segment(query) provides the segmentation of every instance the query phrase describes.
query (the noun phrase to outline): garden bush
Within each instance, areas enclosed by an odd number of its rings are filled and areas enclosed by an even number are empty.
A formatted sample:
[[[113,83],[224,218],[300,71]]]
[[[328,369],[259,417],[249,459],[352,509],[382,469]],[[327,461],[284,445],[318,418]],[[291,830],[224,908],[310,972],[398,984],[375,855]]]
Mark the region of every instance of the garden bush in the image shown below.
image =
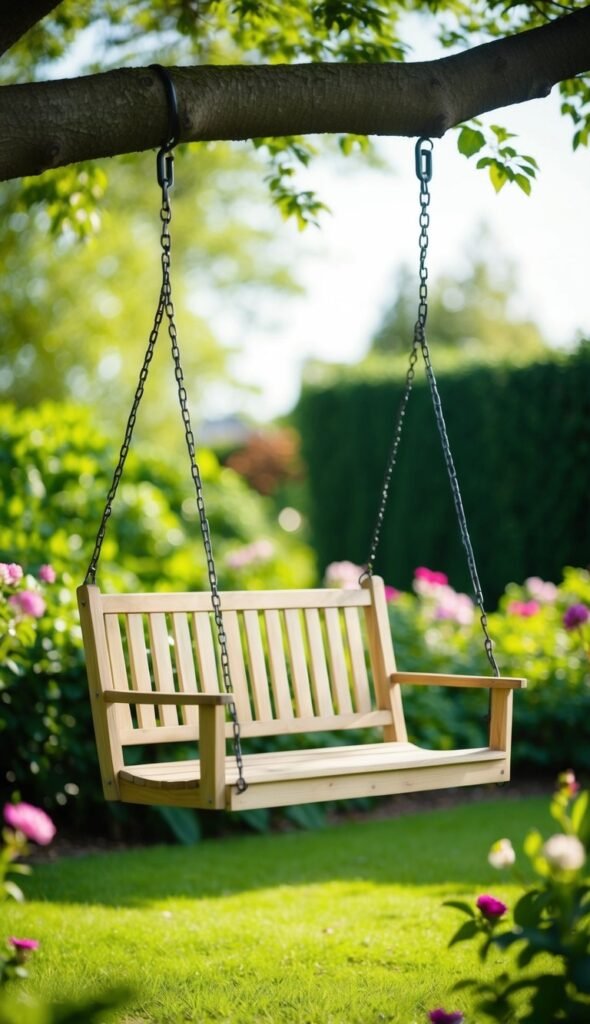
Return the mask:
[[[95,425],[88,410],[47,403],[36,409],[21,410],[0,405],[0,490],[4,497],[0,523],[0,561],[5,567],[0,579],[0,778],[13,789],[59,816],[64,807],[69,825],[101,830],[107,823],[150,820],[150,812],[104,804],[100,789],[74,589],[83,579],[119,449]],[[131,451],[104,545],[98,580],[105,590],[186,590],[207,588],[207,576],[191,482],[181,449],[179,465]],[[278,528],[271,505],[205,450],[199,456],[221,587],[286,587],[309,582],[313,571],[310,550]],[[152,815],[156,831],[161,830],[161,820]],[[16,579],[8,570],[15,565]]]
[[[590,453],[590,343],[585,342],[571,355],[556,354],[525,366],[472,365],[443,369],[439,374],[439,388],[486,601],[493,607],[508,583],[535,574],[557,582],[564,565],[586,565],[590,548],[590,478],[585,469]],[[321,568],[344,555],[359,563],[366,560],[397,409],[404,385],[404,370],[385,360],[371,367],[335,368],[305,386],[294,419],[302,435],[302,451],[309,473],[309,515],[312,540]],[[376,567],[399,586],[408,588],[415,565],[438,565],[463,589],[469,582],[427,384],[419,370],[409,404]]]

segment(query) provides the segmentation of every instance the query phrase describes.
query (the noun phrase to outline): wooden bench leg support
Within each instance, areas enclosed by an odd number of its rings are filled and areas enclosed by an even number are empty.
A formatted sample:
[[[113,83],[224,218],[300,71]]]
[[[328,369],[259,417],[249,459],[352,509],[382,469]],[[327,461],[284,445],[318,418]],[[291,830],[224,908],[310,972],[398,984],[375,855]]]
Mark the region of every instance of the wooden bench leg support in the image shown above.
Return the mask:
[[[491,749],[509,752],[511,748],[512,718],[513,708],[513,689],[492,689],[491,693],[489,745]]]
[[[223,705],[199,706],[199,733],[201,780],[200,786],[201,794],[200,807],[213,809],[225,809],[225,709]]]

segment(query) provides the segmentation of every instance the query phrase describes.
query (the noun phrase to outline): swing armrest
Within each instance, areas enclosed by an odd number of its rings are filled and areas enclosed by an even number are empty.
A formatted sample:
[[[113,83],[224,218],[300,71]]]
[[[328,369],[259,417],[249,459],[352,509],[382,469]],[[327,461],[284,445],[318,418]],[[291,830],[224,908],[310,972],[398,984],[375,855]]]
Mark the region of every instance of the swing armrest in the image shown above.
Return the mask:
[[[508,761],[510,756],[512,723],[512,690],[526,688],[527,682],[524,678],[448,675],[428,673],[394,672],[389,676],[391,684],[410,684],[490,689],[489,740],[489,749],[505,751]]]
[[[234,698],[229,694],[222,693],[216,694],[210,694],[174,692],[139,691],[123,689],[110,689],[103,692],[103,696],[106,703],[148,704],[162,706],[167,705],[204,706],[227,705],[231,703]]]
[[[225,755],[225,706],[231,703],[233,699],[232,695],[224,693],[214,694],[144,692],[121,689],[112,689],[103,692],[104,701],[108,704],[149,704],[157,706],[173,705],[198,706],[199,731],[200,791],[200,802],[198,806],[208,809],[224,809],[226,800]]]
[[[479,676],[448,674],[403,672],[394,672],[389,676],[391,684],[405,684],[441,686],[472,688],[481,688],[501,690],[525,689],[528,683],[524,678],[512,677]]]

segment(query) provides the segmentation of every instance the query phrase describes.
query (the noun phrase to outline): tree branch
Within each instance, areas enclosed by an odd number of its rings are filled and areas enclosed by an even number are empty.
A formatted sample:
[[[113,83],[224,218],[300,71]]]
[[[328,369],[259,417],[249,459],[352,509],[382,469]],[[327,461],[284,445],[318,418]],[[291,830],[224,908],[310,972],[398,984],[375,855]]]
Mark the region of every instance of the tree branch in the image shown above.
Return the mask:
[[[547,25],[434,61],[403,64],[317,64],[176,68],[173,75],[179,98],[182,141],[237,139],[316,133],[345,133],[441,137],[448,128],[486,111],[548,95],[553,85],[590,69],[590,6]],[[166,101],[160,78],[150,69],[125,69],[76,79],[4,87],[0,92],[0,180],[29,175],[74,162],[157,148],[167,132]]]
[[[20,3],[4,3],[0,12],[0,56],[19,40],[27,31],[44,18],[47,14],[61,3],[61,0],[26,0]]]

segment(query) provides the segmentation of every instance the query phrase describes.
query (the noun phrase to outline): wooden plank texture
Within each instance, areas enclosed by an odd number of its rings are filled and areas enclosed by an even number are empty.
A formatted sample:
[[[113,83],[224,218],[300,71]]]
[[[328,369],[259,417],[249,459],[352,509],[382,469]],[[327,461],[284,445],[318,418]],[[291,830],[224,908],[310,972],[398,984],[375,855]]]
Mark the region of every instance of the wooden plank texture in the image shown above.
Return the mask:
[[[334,608],[325,609],[325,617],[328,646],[328,655],[332,688],[332,699],[339,714],[348,714],[353,712],[350,692],[348,675],[341,629],[339,610]]]
[[[305,620],[309,645],[312,688],[316,715],[321,717],[334,715],[323,637],[319,612],[317,608],[310,608],[305,610]]]
[[[133,613],[126,616],[126,627],[131,675],[131,687],[137,691],[148,692],[152,691],[151,675],[147,655],[143,619],[140,614]],[[155,708],[151,705],[137,708],[138,724],[140,728],[156,728]]]
[[[287,609],[284,614],[287,632],[289,654],[297,717],[313,717],[313,707],[311,697],[310,683],[301,620],[300,609]]]
[[[254,702],[256,718],[260,720],[272,720],[273,716],[270,699],[267,674],[258,613],[256,610],[246,610],[243,614],[247,640],[248,660],[252,693]]]
[[[191,694],[197,693],[197,685],[194,656],[187,616],[182,613],[172,613],[172,620],[174,640],[174,650],[179,691],[182,693]],[[180,711],[182,724],[198,727],[198,717],[195,707],[184,705]]]
[[[275,609],[264,612],[268,647],[271,681],[277,718],[285,720],[293,718],[293,709],[289,686],[283,637],[279,612]]]
[[[359,617],[359,612],[357,608],[346,608],[344,612],[346,631],[351,662],[354,699],[354,711],[359,712],[368,712],[371,708],[371,697],[365,656],[365,652]]]
[[[148,623],[155,688],[158,692],[163,694],[175,692],[168,631],[165,614],[161,613],[153,613],[148,616]],[[158,705],[161,724],[167,726],[178,725],[178,715],[175,707],[166,703]]]

